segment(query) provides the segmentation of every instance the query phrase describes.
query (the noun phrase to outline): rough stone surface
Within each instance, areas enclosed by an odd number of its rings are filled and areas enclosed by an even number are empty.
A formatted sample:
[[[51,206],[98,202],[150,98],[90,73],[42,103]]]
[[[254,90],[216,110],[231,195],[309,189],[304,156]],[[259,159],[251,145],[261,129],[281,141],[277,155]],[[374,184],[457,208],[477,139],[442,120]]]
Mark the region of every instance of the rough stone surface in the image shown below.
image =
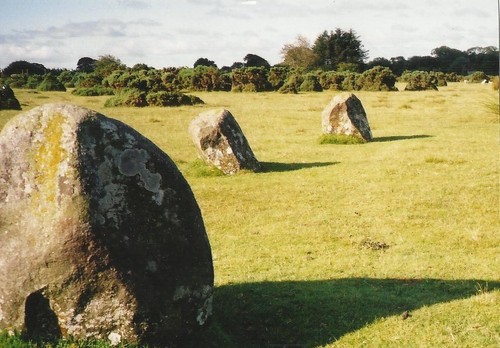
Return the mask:
[[[70,335],[81,338],[92,337],[107,340],[113,344],[125,341],[159,344],[163,346],[174,346],[197,330],[207,325],[212,309],[213,271],[211,252],[200,211],[190,187],[169,157],[146,138],[124,124],[87,109],[65,104],[48,104],[17,116],[6,125],[0,134],[0,330],[24,331],[31,336],[45,335],[55,337]]]
[[[238,124],[233,116],[229,111],[225,110],[213,110],[201,114],[190,123],[189,132],[193,141],[197,146],[200,157],[207,163],[215,166],[226,174],[233,174],[243,169],[254,171],[260,171],[260,165],[255,156],[247,140]]]
[[[366,114],[361,102],[353,93],[342,93],[334,97],[326,108],[322,111],[322,123],[323,133],[330,134],[342,134],[362,138],[367,141],[372,140],[372,135]]]
[[[21,106],[19,102],[15,96],[13,90],[8,86],[3,85],[5,86],[0,86],[0,109],[8,109],[21,110]]]

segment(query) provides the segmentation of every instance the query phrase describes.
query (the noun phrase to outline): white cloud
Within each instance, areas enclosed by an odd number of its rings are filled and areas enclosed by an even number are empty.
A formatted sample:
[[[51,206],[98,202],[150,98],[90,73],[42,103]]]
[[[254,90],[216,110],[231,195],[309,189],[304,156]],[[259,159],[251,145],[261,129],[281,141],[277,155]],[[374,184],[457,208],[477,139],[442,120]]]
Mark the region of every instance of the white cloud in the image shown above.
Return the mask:
[[[149,2],[138,0],[118,0],[118,3],[119,5],[135,9],[146,9],[150,7],[151,6]]]
[[[62,67],[74,68],[77,60],[83,56],[115,55],[127,64],[143,63],[157,67],[192,65],[197,58],[206,57],[214,61],[220,66],[239,61],[248,53],[256,54],[275,64],[281,60],[280,51],[284,44],[294,42],[297,35],[305,35],[312,43],[323,30],[353,29],[360,37],[365,49],[370,50],[370,58],[421,55],[428,55],[433,48],[444,45],[463,50],[475,46],[498,45],[498,21],[496,15],[496,4],[491,0],[443,0],[438,2],[430,0],[412,1],[374,0],[275,0],[266,2],[255,0],[129,0],[70,2],[47,2],[42,6],[38,0],[23,0],[21,6],[19,1],[5,0],[9,15],[4,21],[0,38],[0,68],[15,60],[31,60],[52,67],[58,64]]]

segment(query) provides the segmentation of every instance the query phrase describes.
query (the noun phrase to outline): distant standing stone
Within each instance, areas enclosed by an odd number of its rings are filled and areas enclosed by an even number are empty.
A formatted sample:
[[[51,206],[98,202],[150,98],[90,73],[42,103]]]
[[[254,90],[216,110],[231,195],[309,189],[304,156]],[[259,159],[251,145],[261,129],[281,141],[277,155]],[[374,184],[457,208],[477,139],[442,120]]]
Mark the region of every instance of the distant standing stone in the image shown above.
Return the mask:
[[[201,114],[190,123],[189,132],[193,141],[196,145],[201,158],[207,163],[215,166],[226,174],[234,174],[243,169],[254,171],[260,171],[260,165],[255,156],[248,142],[236,120],[228,110],[213,110]]]
[[[367,141],[372,140],[372,135],[366,114],[361,102],[353,93],[343,93],[334,97],[326,108],[322,111],[322,125],[323,133],[330,134],[342,134],[362,138]]]
[[[8,109],[21,110],[21,106],[19,102],[15,96],[13,91],[9,86],[3,85],[4,86],[0,86],[0,110],[3,109]]]
[[[47,104],[17,116],[6,125],[0,134],[0,330],[24,331],[30,336],[97,338],[116,344],[124,341],[173,346],[207,324],[212,312],[213,272],[211,252],[200,210],[189,186],[171,159],[150,141],[127,125],[85,108],[62,104]]]

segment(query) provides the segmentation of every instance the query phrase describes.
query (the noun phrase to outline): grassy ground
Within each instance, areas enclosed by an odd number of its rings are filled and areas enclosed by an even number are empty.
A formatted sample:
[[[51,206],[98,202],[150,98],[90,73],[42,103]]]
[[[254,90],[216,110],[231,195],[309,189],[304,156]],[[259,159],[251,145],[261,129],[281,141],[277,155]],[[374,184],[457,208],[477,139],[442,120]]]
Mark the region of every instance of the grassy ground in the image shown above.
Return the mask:
[[[322,111],[336,92],[284,95],[273,93],[197,93],[207,104],[181,108],[103,108],[105,97],[76,97],[68,93],[37,93],[21,90],[15,91],[25,111],[46,102],[62,101],[83,105],[128,123],[153,141],[169,154],[189,181],[201,208],[213,250],[216,283],[213,325],[201,340],[205,346],[250,347],[374,347],[495,347],[500,346],[500,207],[498,95],[489,85],[451,84],[437,92],[356,92],[366,110],[374,138],[374,142],[351,145],[320,144]],[[188,123],[202,111],[221,107],[229,109],[239,123],[264,169],[263,173],[243,173],[232,177],[218,176],[200,166],[187,131]],[[18,111],[0,111],[0,127]]]

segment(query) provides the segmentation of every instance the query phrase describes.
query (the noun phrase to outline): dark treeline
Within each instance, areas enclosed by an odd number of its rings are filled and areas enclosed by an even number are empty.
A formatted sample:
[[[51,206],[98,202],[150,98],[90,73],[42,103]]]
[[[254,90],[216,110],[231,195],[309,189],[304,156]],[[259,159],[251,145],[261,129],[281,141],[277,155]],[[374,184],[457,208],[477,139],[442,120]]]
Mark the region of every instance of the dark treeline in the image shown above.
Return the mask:
[[[430,56],[414,56],[407,59],[403,57],[395,57],[390,59],[382,58],[376,58],[366,64],[367,69],[376,66],[382,66],[389,67],[395,74],[400,75],[406,70],[413,71],[436,71],[448,73],[454,73],[465,76],[477,71],[481,71],[488,75],[499,75],[499,52],[497,48],[492,46],[486,47],[475,47],[462,51],[444,46],[441,47],[433,49]]]
[[[499,75],[499,49],[493,46],[483,47],[473,47],[465,51],[443,46],[433,49],[429,56],[416,56],[405,58],[401,56],[393,57],[389,59],[380,57],[367,61],[368,51],[364,49],[362,42],[356,32],[351,29],[347,31],[338,28],[334,31],[325,31],[318,35],[313,44],[302,36],[298,36],[296,42],[285,44],[281,50],[283,61],[275,66],[282,66],[309,71],[313,70],[332,71],[350,71],[359,73],[377,66],[389,67],[393,73],[400,77],[406,70],[413,71],[429,71],[448,73],[454,73],[465,76],[476,71],[481,71],[488,75]],[[49,72],[59,75],[64,69],[47,69],[42,64],[16,60],[0,71],[3,77],[9,77],[14,74],[43,75]],[[89,73],[95,70],[124,68],[124,66],[110,55],[102,57],[98,60],[88,57],[83,57],[77,62],[76,71]],[[244,57],[244,62],[236,62],[230,67],[225,66],[220,69],[224,72],[245,67],[260,67],[271,68],[270,64],[265,59],[254,54],[249,54]],[[200,58],[194,62],[194,67],[203,66],[218,68],[216,62],[206,58]],[[136,69],[139,65],[146,68],[146,64],[136,64]],[[111,57],[111,62],[106,59]]]
[[[79,59],[74,70],[60,69],[48,69],[41,64],[15,60],[1,71],[0,83],[15,88],[31,88],[62,91],[74,87],[73,93],[79,95],[114,95],[111,105],[174,105],[185,102],[182,91],[223,91],[246,92],[277,91],[284,93],[296,93],[300,91],[345,90],[378,90],[395,91],[395,81],[408,82],[408,88],[427,89],[467,79],[471,82],[481,82],[499,74],[499,53],[496,47],[475,47],[462,51],[444,46],[433,49],[430,56],[379,58],[367,61],[368,55],[355,31],[335,30],[321,33],[312,44],[302,36],[297,37],[296,42],[284,45],[281,52],[284,61],[272,67],[265,58],[249,53],[239,62],[219,68],[214,61],[204,57],[197,59],[191,67],[173,67],[157,69],[141,63],[129,68],[117,58],[107,54],[98,58],[84,57]]]

